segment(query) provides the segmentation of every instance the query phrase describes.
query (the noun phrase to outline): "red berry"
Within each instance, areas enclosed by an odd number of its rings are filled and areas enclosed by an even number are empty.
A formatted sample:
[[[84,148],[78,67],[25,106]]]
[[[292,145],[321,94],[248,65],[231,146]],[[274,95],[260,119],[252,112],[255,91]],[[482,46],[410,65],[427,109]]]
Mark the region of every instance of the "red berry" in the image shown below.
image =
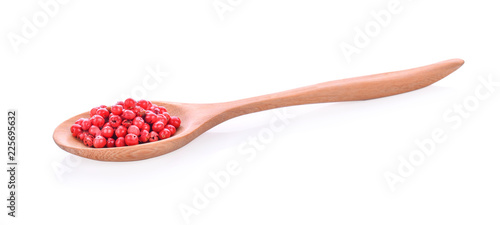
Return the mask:
[[[100,107],[95,107],[91,109],[90,112],[90,117],[94,116],[95,114],[96,116],[96,112],[99,108]]]
[[[123,120],[122,123],[122,125],[126,127],[127,128],[131,126],[132,124],[132,120]]]
[[[132,124],[138,126],[136,127],[142,128],[145,123],[143,118],[141,117],[135,117],[132,122]]]
[[[94,138],[93,145],[96,148],[101,148],[105,147],[107,143],[107,139],[104,137],[99,135]]]
[[[118,137],[115,141],[115,147],[121,147],[125,146],[125,141],[124,137]]]
[[[101,131],[101,135],[107,138],[111,138],[114,134],[114,129],[112,127],[108,126],[104,126]]]
[[[140,100],[135,104],[146,110],[150,108],[149,107],[153,104],[149,101],[145,100]]]
[[[119,126],[120,124],[121,126],[122,121],[121,117],[117,115],[111,114],[111,117],[110,115],[109,120],[110,126],[115,128]]]
[[[121,115],[123,111],[123,106],[121,105],[113,105],[111,108],[111,113],[115,115]]]
[[[157,115],[153,113],[146,113],[145,118],[144,117],[145,122],[149,123],[150,124],[154,124],[157,120]]]
[[[100,135],[101,134],[101,130],[99,129],[100,128],[94,125],[92,125],[89,129],[89,133],[94,136]]]
[[[141,108],[137,114],[135,115],[138,117],[143,117],[141,118],[145,117],[146,113],[146,110],[145,110]]]
[[[79,119],[74,123],[80,125],[81,126],[82,121],[86,118],[81,118]]]
[[[169,129],[171,133],[171,136],[175,134],[176,132],[176,128],[172,125],[168,124],[165,128]]]
[[[159,114],[164,114],[162,113],[167,112],[167,109],[163,106],[158,106],[159,112]]]
[[[129,146],[136,145],[138,144],[139,140],[137,135],[135,134],[127,134],[125,137],[125,144]]]
[[[84,139],[83,141],[84,145],[88,146],[89,147],[93,147],[94,137],[91,135],[87,135]]]
[[[144,123],[144,124],[141,129],[142,130],[147,130],[149,133],[150,129],[150,125],[148,123]]]
[[[149,135],[149,131],[145,130],[143,130],[140,132],[139,141],[142,143],[148,142],[150,136]]]
[[[136,125],[132,125],[128,128],[127,133],[130,134],[134,134],[138,136],[139,134],[140,136],[140,130]]]
[[[87,134],[85,133],[87,131],[83,131],[85,132],[82,132],[78,135],[78,139],[82,140],[83,141]]]
[[[91,119],[85,119],[81,122],[82,130],[86,131],[90,128],[92,124],[90,120]]]
[[[177,116],[172,116],[169,122],[169,124],[173,125],[175,128],[179,128],[179,127],[181,123],[180,117],[179,119]]]
[[[123,101],[119,101],[115,104],[118,105],[124,106],[124,102]]]
[[[123,119],[131,120],[135,118],[136,116],[136,114],[131,110],[124,110],[121,116],[122,116]]]
[[[115,147],[115,139],[111,138],[108,138],[107,141],[106,147],[109,147],[107,148],[111,147]]]
[[[171,133],[169,129],[167,128],[163,129],[159,134],[159,139],[163,140],[164,139],[169,138],[171,135]]]
[[[139,115],[144,114],[145,110],[138,106],[136,106],[131,109],[135,114],[137,116],[141,116]]]
[[[104,125],[105,121],[105,120],[102,116],[98,115],[93,115],[95,116],[92,116],[90,120],[92,124],[93,125],[94,125],[100,128]]]
[[[156,122],[152,125],[152,130],[158,133],[162,131],[164,128],[164,123],[160,121]]]
[[[101,116],[105,119],[107,119],[109,115],[109,110],[108,112],[107,108],[100,108],[96,111],[96,115],[100,115]]]
[[[168,122],[168,121],[165,115],[161,114],[158,114],[157,117],[157,121],[160,121],[164,123],[165,124],[169,123]]]
[[[171,118],[170,114],[167,112],[165,112],[161,115],[164,115],[166,117],[167,121],[167,124],[168,122]]]
[[[83,131],[81,127],[81,125],[75,124],[73,124],[70,129],[71,132],[74,137],[76,137]]]
[[[135,107],[136,106],[136,102],[135,100],[131,98],[127,98],[124,102],[124,108],[127,109],[131,109]]]
[[[115,129],[115,135],[118,137],[125,137],[125,136],[127,133],[127,128],[121,125]]]
[[[151,110],[152,111],[156,114],[160,114],[160,110],[161,111],[158,107],[152,107]]]
[[[154,131],[151,131],[149,134],[150,138],[149,136],[149,142],[151,142],[158,141],[159,137],[158,138],[158,133]]]

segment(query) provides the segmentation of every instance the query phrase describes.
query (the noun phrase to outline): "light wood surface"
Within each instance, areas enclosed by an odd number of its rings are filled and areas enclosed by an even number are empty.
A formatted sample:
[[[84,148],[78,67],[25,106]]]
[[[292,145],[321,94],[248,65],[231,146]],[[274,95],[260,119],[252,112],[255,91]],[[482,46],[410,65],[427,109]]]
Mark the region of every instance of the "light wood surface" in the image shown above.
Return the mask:
[[[104,161],[130,161],[147,159],[165,154],[180,148],[211,128],[229,119],[242,115],[275,108],[304,104],[364,100],[389,96],[416,90],[427,86],[443,78],[463,65],[464,61],[460,59],[451,59],[426,66],[405,70],[358,77],[326,82],[276,93],[228,102],[209,104],[200,104],[165,102],[153,102],[158,105],[165,106],[170,113],[181,117],[182,123],[176,134],[170,138],[160,141],[132,146],[99,149],[86,147],[81,141],[71,136],[70,127],[78,118],[90,116],[88,112],[77,115],[61,123],[54,131],[53,138],[56,144],[64,150],[73,154],[92,159]]]

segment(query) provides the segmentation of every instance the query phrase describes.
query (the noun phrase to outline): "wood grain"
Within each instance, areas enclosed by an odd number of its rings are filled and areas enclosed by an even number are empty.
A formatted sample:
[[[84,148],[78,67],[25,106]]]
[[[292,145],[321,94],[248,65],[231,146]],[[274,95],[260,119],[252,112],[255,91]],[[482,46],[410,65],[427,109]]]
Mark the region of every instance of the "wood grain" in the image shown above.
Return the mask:
[[[460,59],[451,59],[426,66],[405,70],[358,77],[326,82],[276,93],[228,102],[208,104],[177,103],[169,102],[153,102],[158,105],[165,106],[171,114],[179,116],[183,122],[175,135],[170,138],[161,141],[131,146],[99,149],[86,147],[81,141],[71,136],[70,127],[78,118],[90,116],[88,112],[77,115],[61,123],[54,131],[53,138],[56,144],[65,151],[87,158],[104,161],[130,161],[147,159],[165,154],[180,148],[211,128],[227,120],[238,116],[260,111],[281,107],[304,104],[334,102],[365,100],[389,96],[420,89],[438,81],[459,68],[465,62]]]

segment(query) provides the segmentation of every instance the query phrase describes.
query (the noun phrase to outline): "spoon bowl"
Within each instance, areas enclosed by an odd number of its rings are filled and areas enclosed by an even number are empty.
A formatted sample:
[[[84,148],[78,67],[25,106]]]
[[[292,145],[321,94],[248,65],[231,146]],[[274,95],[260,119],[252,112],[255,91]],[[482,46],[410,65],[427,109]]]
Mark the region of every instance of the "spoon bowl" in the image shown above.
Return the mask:
[[[304,104],[349,101],[366,100],[394,95],[420,89],[438,81],[459,68],[465,62],[460,59],[452,59],[429,65],[406,70],[378,74],[331,81],[271,94],[227,102],[208,104],[181,103],[154,101],[153,103],[159,106],[164,106],[171,114],[179,117],[182,121],[181,125],[173,136],[168,139],[131,146],[108,148],[94,148],[85,146],[81,141],[71,135],[70,128],[76,120],[83,117],[88,118],[89,112],[83,113],[70,118],[59,125],[54,131],[53,138],[56,144],[62,149],[73,154],[92,159],[104,161],[131,161],[147,159],[165,154],[180,148],[211,128],[229,119],[242,115],[280,107]]]
[[[170,102],[151,101],[158,106],[163,106],[168,109],[169,113],[183,119],[182,124],[173,136],[167,139],[155,142],[149,142],[133,146],[129,146],[108,148],[94,148],[85,146],[80,140],[72,136],[70,132],[70,127],[80,118],[90,118],[89,112],[82,113],[66,120],[57,127],[54,132],[53,138],[57,145],[62,149],[73,154],[92,159],[104,161],[129,161],[140,160],[162,155],[182,147],[193,139],[198,135],[194,136],[197,130],[198,124],[203,121],[193,119],[192,113],[196,109],[200,109],[207,106],[203,104],[169,103]]]

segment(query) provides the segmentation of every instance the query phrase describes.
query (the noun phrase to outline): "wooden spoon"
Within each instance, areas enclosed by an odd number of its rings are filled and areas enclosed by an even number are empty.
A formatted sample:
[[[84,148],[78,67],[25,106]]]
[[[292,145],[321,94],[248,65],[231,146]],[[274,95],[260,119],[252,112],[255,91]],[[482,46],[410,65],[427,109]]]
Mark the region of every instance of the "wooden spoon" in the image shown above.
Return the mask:
[[[64,150],[73,154],[92,159],[106,161],[130,161],[146,159],[166,154],[180,148],[211,128],[229,119],[242,115],[275,108],[303,104],[348,101],[363,100],[371,99],[394,95],[411,91],[425,87],[443,78],[459,68],[465,62],[460,59],[452,59],[425,66],[406,70],[331,81],[271,94],[234,101],[211,104],[200,104],[165,102],[152,102],[155,104],[166,107],[172,115],[177,115],[183,122],[173,137],[164,140],[132,146],[109,148],[93,148],[87,147],[79,140],[71,135],[70,128],[78,118],[89,117],[88,112],[77,115],[65,121],[56,128],[53,135],[54,142]]]

